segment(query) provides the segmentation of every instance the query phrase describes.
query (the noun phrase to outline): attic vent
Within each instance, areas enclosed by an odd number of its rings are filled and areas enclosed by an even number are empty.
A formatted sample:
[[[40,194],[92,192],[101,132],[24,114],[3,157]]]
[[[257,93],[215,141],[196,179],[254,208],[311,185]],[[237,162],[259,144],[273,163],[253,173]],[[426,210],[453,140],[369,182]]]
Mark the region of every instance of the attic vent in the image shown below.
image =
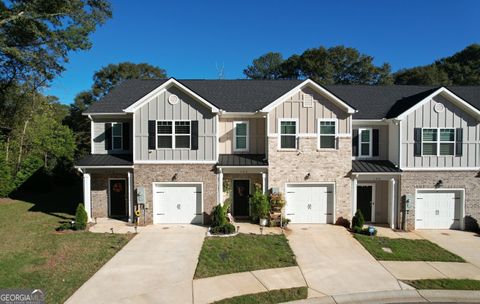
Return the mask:
[[[303,107],[304,107],[308,108],[313,107],[313,95],[309,94],[303,94]]]
[[[173,94],[168,97],[168,102],[173,105],[177,104],[179,101],[179,99],[177,95]]]
[[[434,108],[435,112],[440,113],[444,111],[445,107],[442,103],[436,103],[434,106]]]

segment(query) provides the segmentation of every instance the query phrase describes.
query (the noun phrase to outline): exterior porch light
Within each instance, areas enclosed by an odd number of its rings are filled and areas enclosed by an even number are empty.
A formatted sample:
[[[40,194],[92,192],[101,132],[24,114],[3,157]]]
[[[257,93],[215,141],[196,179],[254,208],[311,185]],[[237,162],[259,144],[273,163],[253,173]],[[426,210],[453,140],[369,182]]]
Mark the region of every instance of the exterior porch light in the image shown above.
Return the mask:
[[[306,180],[310,179],[311,175],[310,173],[307,173],[304,179]]]
[[[443,181],[441,180],[439,180],[435,185],[434,187],[437,189],[443,187]]]
[[[172,177],[172,179],[170,179],[174,182],[177,181],[178,175],[176,172]]]

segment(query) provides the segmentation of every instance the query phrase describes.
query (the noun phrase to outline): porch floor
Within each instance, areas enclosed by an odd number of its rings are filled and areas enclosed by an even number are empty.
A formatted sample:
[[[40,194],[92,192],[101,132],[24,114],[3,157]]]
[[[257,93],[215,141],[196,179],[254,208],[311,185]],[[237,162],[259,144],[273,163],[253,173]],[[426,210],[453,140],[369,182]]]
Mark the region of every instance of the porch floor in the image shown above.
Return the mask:
[[[133,225],[127,222],[115,219],[109,218],[96,218],[97,223],[92,225],[89,229],[90,232],[97,233],[112,233],[113,228],[113,233],[120,234],[135,233],[135,229]],[[137,227],[137,233],[146,228],[141,226]]]

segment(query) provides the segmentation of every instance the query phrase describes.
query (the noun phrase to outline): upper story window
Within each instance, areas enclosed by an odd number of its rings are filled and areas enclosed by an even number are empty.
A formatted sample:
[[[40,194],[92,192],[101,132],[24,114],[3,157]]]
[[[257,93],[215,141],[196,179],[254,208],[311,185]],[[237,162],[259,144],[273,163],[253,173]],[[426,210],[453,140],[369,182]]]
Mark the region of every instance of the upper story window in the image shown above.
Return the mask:
[[[358,138],[359,144],[358,142],[359,151],[358,156],[363,157],[372,157],[372,129],[370,128],[361,128],[359,129],[358,130]]]
[[[191,141],[191,121],[157,121],[157,148],[169,148],[173,149],[178,148],[184,148],[189,149]]]
[[[112,123],[112,150],[122,150],[123,146],[122,140],[123,142],[123,136],[122,123]]]
[[[335,149],[336,147],[337,130],[336,125],[336,121],[334,120],[319,120],[318,131],[319,129],[319,148],[322,149]]]
[[[249,130],[249,123],[246,121],[238,121],[234,122],[234,151],[248,151],[249,147],[249,142],[248,138]]]
[[[426,156],[449,155],[455,155],[455,129],[451,128],[428,128],[422,129],[422,154]]]
[[[279,126],[280,146],[281,149],[296,149],[297,147],[297,121],[295,120],[280,120]]]

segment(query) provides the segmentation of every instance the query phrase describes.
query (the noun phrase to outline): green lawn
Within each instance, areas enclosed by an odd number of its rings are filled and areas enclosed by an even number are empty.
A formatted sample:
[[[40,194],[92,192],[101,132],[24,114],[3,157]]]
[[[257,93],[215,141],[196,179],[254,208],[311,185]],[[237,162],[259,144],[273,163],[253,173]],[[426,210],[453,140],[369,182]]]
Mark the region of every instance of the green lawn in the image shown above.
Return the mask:
[[[55,212],[55,204],[60,204],[57,209],[62,211],[75,209],[62,204],[69,204],[68,199],[70,194],[59,191],[48,203],[45,199],[49,196],[45,194],[40,195],[38,200],[33,199],[29,202],[7,199],[0,199],[0,233],[2,240],[0,244],[0,288],[29,288],[42,289],[46,295],[46,303],[62,303],[120,249],[131,239],[132,235],[95,234],[86,232],[73,232],[59,233],[54,230],[59,226],[59,222],[69,220],[73,218],[70,214]]]
[[[225,274],[272,268],[285,267],[293,266],[297,265],[292,251],[285,236],[283,235],[260,235],[240,234],[233,237],[210,237],[205,239],[200,255],[195,275],[195,278],[203,278]]]
[[[307,299],[307,287],[302,287],[298,288],[295,288],[276,290],[254,294],[247,295],[235,297],[215,302],[213,303],[217,304],[271,304],[280,303],[297,300],[303,299]]]
[[[422,280],[404,281],[408,284],[417,289],[435,289],[456,290],[480,290],[480,280],[458,279],[425,279],[427,280]]]
[[[377,260],[396,261],[430,261],[453,262],[465,262],[465,260],[458,256],[427,240],[413,240],[400,238],[398,239],[394,239],[382,237],[374,237],[373,239],[369,236],[355,234],[354,236]],[[391,248],[392,253],[385,252],[382,248]]]

